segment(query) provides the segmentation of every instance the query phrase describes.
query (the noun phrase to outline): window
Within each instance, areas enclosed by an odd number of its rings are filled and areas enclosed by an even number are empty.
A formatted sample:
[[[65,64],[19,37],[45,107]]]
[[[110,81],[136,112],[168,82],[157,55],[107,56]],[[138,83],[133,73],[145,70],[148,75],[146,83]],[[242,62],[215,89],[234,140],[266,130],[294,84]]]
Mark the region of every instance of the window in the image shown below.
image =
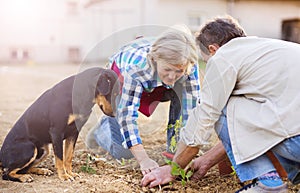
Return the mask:
[[[14,50],[11,50],[10,54],[10,58],[14,60],[16,60],[18,58],[18,54],[17,50],[13,49]]]
[[[282,23],[282,34],[281,39],[288,41],[297,42],[295,43],[300,43],[300,19],[292,19],[288,20],[284,20]]]
[[[68,58],[69,62],[74,63],[79,63],[81,59],[80,52],[80,48],[76,47],[69,47],[68,52]]]
[[[199,16],[189,16],[188,23],[190,26],[198,26],[198,28],[201,24],[201,17]]]
[[[67,15],[69,15],[73,16],[78,15],[78,3],[74,1],[68,1],[66,7],[67,5]]]
[[[15,60],[20,60],[18,61],[26,60],[30,59],[30,53],[28,49],[20,48],[13,48],[12,50],[11,48],[10,55],[10,59]]]
[[[28,50],[23,50],[23,59],[27,59],[25,60],[29,59],[29,54]]]
[[[203,20],[202,16],[198,13],[190,13],[188,16],[188,24],[189,28],[193,31],[191,32],[195,32],[198,31],[201,25]]]

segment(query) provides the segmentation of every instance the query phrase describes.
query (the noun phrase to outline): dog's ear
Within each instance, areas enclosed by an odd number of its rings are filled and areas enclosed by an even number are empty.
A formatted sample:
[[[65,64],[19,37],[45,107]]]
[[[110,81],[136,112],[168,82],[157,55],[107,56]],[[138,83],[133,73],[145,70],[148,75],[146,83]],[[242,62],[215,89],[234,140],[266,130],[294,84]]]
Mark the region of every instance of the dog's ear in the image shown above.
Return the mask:
[[[111,89],[110,90],[111,86],[111,79],[109,75],[106,71],[103,71],[100,76],[98,80],[97,86],[96,91],[97,89],[97,93],[95,94],[107,95],[109,94]]]

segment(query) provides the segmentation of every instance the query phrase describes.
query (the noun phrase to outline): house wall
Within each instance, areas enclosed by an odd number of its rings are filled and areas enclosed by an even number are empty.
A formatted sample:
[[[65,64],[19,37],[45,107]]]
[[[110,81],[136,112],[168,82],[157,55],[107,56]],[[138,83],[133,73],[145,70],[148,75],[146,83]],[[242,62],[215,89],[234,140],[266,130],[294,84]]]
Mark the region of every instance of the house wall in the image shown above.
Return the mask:
[[[179,0],[144,0],[147,8],[145,15],[145,23],[151,23],[167,25],[173,25],[177,23],[183,23],[189,25],[189,18],[193,16],[196,17],[200,17],[201,22],[203,22],[207,19],[215,15],[221,15],[227,13],[227,5],[226,1],[222,0],[187,0],[183,1]]]
[[[169,26],[180,24],[185,24],[194,31],[197,31],[202,23],[208,18],[216,14],[225,14],[227,9],[226,1],[222,0],[187,0],[183,1],[177,0],[133,0],[129,1],[119,0],[105,0],[87,8],[86,14],[90,15],[89,20],[89,31],[95,32],[98,36],[93,36],[93,40],[96,44],[87,54],[85,58],[85,62],[101,60],[107,61],[107,58],[125,44],[139,36],[154,36],[159,34]]]
[[[236,17],[244,28],[248,35],[252,35],[272,38],[276,38],[281,39],[281,31],[282,21],[286,19],[296,18],[300,18],[300,1],[295,0],[291,1],[287,0],[283,1],[272,1],[250,0],[238,0],[233,3],[232,10],[232,16]]]
[[[13,0],[1,0],[0,5],[0,24],[1,28],[0,45],[0,62],[4,63],[27,63],[25,62],[48,63],[77,62],[81,60],[86,47],[84,23],[83,10],[82,6],[78,3],[72,10],[68,3],[76,1],[64,0],[53,0],[49,1],[29,0],[25,1]],[[71,60],[69,50],[73,48],[78,48],[79,52],[77,59],[78,61]],[[15,51],[18,53],[16,58],[12,57]],[[23,56],[25,52],[26,57]]]

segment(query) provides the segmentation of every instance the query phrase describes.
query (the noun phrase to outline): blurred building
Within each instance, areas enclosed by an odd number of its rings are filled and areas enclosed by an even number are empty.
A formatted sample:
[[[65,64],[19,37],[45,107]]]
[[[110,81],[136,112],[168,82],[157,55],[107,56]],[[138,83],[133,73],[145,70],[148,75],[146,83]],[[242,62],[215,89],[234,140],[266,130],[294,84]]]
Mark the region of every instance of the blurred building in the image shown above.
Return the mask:
[[[103,61],[124,43],[133,39],[138,36],[154,35],[163,30],[165,26],[183,23],[195,32],[206,20],[219,15],[229,14],[237,18],[248,34],[258,36],[282,39],[300,43],[300,0],[226,0],[42,0],[0,0],[0,24],[1,28],[0,39],[0,63],[30,62],[35,63],[68,63],[93,62]]]

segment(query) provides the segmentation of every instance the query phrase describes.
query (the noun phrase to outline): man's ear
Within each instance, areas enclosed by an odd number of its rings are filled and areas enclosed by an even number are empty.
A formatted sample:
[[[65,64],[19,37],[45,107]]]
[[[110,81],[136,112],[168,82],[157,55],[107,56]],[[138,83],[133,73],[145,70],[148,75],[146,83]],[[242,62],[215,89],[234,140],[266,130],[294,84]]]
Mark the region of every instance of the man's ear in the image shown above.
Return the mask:
[[[210,54],[214,55],[216,51],[217,51],[220,46],[219,45],[214,43],[215,44],[212,44],[208,46],[208,51],[209,49]]]

